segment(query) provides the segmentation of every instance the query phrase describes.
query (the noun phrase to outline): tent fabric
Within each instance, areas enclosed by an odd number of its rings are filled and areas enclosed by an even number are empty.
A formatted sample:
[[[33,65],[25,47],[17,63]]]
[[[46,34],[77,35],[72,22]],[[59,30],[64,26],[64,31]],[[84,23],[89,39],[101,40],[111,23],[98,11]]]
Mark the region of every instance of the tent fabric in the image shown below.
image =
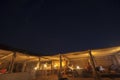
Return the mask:
[[[10,50],[0,49],[0,60],[5,60],[9,57],[13,55],[15,53],[16,53],[16,57],[15,61],[20,61],[18,62],[25,61],[39,61],[39,57],[40,59],[40,61],[44,61],[55,60],[59,60],[59,54],[51,56],[34,56],[23,53],[18,51],[19,52],[16,51],[14,52]],[[120,54],[120,46],[116,46],[116,47],[105,48],[101,49],[95,49],[91,50],[91,52],[94,57],[107,56],[116,54]],[[73,59],[88,58],[89,56],[89,50],[85,50],[87,51],[80,51],[76,52],[66,53],[62,54],[62,59],[71,59],[69,60]]]

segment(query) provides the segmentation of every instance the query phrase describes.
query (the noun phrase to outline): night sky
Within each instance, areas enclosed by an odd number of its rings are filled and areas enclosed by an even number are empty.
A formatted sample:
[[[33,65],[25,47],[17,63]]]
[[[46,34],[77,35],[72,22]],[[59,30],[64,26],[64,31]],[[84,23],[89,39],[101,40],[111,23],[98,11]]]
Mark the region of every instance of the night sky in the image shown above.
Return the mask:
[[[103,48],[106,47],[119,46],[120,44],[120,1],[118,0],[1,0],[0,3],[0,44],[3,44],[8,45],[12,47],[29,51],[35,54],[36,55],[49,55],[61,53],[80,51],[91,49]]]

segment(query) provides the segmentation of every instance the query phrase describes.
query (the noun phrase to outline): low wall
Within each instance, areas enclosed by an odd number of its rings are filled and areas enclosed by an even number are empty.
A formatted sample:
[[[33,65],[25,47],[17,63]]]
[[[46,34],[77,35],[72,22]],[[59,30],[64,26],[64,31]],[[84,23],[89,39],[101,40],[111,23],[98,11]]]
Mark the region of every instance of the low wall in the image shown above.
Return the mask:
[[[22,72],[18,73],[10,73],[4,74],[0,74],[0,80],[32,80],[32,76],[27,72]]]

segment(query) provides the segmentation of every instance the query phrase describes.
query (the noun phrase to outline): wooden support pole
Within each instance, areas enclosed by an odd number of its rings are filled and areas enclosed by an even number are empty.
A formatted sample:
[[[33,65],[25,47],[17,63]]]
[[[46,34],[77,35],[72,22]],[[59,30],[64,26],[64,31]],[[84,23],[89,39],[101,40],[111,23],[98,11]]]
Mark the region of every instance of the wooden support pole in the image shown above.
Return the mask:
[[[61,55],[65,58],[66,62],[66,66],[68,66],[70,61],[70,59],[64,55]]]
[[[5,60],[3,59],[7,58],[13,54],[9,54],[5,56],[4,55],[1,59],[0,57],[0,60]]]
[[[53,74],[53,64],[52,63],[53,61],[51,59],[51,74]]]
[[[10,66],[10,73],[12,73],[14,68],[14,64],[16,56],[16,52],[14,52],[12,58]]]
[[[39,62],[39,66],[38,70],[40,70],[40,64],[41,66],[40,62],[40,58],[39,56],[39,60],[38,64]]]
[[[23,64],[22,72],[25,72],[26,66],[26,62],[27,64],[26,60]]]
[[[117,65],[119,65],[120,63],[119,64],[119,59],[117,55],[113,55],[113,58],[115,62],[113,62]]]
[[[120,65],[120,56],[119,55],[115,55],[116,58],[118,62],[118,65]]]
[[[62,57],[60,53],[59,56],[59,60],[60,64],[59,75],[59,79],[62,78],[62,73],[61,75],[62,69]]]
[[[98,73],[97,73],[95,64],[94,59],[92,55],[91,49],[90,51],[89,49],[89,54],[93,68],[93,70],[95,74],[94,73],[95,79],[95,80],[98,79],[96,80],[101,80],[101,79]]]

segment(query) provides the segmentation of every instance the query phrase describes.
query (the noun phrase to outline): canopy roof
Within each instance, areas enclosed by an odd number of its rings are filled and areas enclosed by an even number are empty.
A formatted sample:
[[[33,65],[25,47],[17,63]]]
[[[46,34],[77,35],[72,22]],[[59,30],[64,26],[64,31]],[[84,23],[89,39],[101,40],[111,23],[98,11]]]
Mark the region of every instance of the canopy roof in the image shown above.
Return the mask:
[[[15,61],[21,62],[24,61],[38,61],[40,57],[41,62],[42,61],[57,60],[59,60],[59,54],[51,56],[34,56],[26,54],[22,52],[10,50],[0,49],[0,61],[3,60],[11,59],[9,58],[15,53],[16,53],[16,57]],[[91,50],[93,56],[95,57],[106,56],[110,55],[119,54],[120,56],[120,46],[116,46],[116,47],[105,48],[101,49],[95,49]],[[85,50],[87,51],[82,51],[67,53],[61,54],[63,59],[69,59],[70,60],[74,59],[87,58],[89,57],[89,50]]]

